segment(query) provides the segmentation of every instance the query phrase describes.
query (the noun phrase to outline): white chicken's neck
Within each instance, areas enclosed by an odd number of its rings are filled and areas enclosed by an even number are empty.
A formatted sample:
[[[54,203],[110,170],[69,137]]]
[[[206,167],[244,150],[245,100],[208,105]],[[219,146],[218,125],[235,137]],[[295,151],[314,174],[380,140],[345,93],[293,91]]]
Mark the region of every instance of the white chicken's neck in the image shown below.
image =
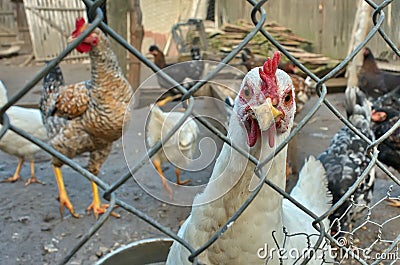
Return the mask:
[[[248,197],[260,180],[254,174],[255,165],[228,145],[225,144],[217,161],[209,183],[204,192],[195,198],[193,205],[205,204],[193,207],[191,222],[197,230],[196,235],[191,238],[191,232],[187,231],[188,240],[198,246],[204,243],[201,238],[208,238],[220,228],[235,213]],[[249,246],[244,246],[252,254],[256,261],[260,262],[256,255],[258,249],[266,244],[270,247],[276,247],[272,234],[279,243],[283,239],[282,230],[283,225],[282,216],[282,196],[264,183],[262,188],[254,200],[237,220],[224,234],[222,240],[218,240],[211,246],[209,251],[202,258],[214,265],[219,252],[218,249],[223,249],[229,246],[233,249],[237,247],[243,248],[242,242],[251,242]],[[262,175],[268,174],[267,178],[282,189],[285,189],[285,180],[287,147],[286,147],[271,161],[269,170],[262,168]],[[247,136],[245,130],[240,126],[237,117],[232,117],[230,127],[231,140],[246,150],[247,146]],[[260,161],[267,157],[274,150],[268,146],[268,140],[260,137],[250,153]],[[282,142],[289,132],[275,136],[275,146]],[[237,242],[236,232],[246,237]],[[216,194],[221,194],[221,197],[208,203]],[[220,193],[228,189],[224,195]],[[236,175],[240,179],[233,179]]]
[[[112,80],[113,77],[119,77],[115,76],[117,72],[119,76],[123,76],[121,69],[119,65],[117,57],[111,48],[109,39],[105,35],[102,31],[99,35],[99,41],[97,45],[91,49],[89,53],[91,64],[91,82],[95,88],[100,88],[102,84],[108,80]]]
[[[210,179],[211,185],[208,185],[204,192],[205,194],[210,189],[220,189],[219,185],[227,185],[234,186],[223,197],[230,196],[232,193],[236,198],[239,194],[243,194],[243,200],[247,197],[250,192],[250,186],[255,187],[253,183],[259,183],[259,178],[252,173],[254,173],[255,165],[248,160],[248,158],[240,154],[228,145],[225,144],[217,161],[215,167],[220,166],[223,168],[229,168],[230,170],[237,170],[244,173],[234,172],[230,171],[230,174],[223,174],[226,172],[218,172],[221,174],[213,174]],[[286,163],[281,161],[286,161],[287,152],[287,148],[285,148],[270,162],[262,170],[262,175],[268,174],[268,178],[280,188],[285,189],[286,180],[285,182]],[[229,133],[231,141],[246,151],[249,148],[247,144],[247,135],[243,127],[240,126],[237,118],[233,117],[231,120],[230,132]],[[249,153],[260,161],[264,160],[268,155],[274,152],[274,147],[270,148],[268,144],[268,139],[264,131],[254,147],[248,150]],[[290,132],[275,135],[275,146],[279,145]],[[232,179],[232,173],[241,177],[238,179]],[[274,192],[279,198],[283,198],[275,192]]]

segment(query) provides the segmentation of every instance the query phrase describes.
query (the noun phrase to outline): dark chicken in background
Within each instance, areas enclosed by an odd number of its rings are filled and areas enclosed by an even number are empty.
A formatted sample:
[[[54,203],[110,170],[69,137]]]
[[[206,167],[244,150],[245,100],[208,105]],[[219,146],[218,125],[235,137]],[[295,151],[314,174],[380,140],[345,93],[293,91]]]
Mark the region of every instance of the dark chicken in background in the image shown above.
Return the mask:
[[[242,64],[246,67],[247,71],[249,71],[255,67],[257,67],[261,66],[265,62],[265,58],[263,57],[257,57],[253,54],[249,48],[246,47],[242,49],[241,56]]]
[[[378,159],[385,164],[392,167],[400,173],[400,128],[397,128],[393,133],[378,146],[379,153],[378,155]],[[400,112],[394,109],[388,108],[378,108],[373,110],[372,115],[372,129],[374,132],[376,138],[378,138],[385,134],[389,129],[393,127],[400,117]]]
[[[374,56],[369,48],[365,48],[363,53],[364,59],[363,64],[359,74],[358,82],[360,87],[370,98],[373,103],[371,118],[371,127],[376,138],[380,137],[393,127],[400,118],[400,75],[378,69],[377,63]],[[378,155],[378,159],[385,164],[395,169],[400,173],[400,129],[398,128],[386,139],[378,146],[379,153]],[[391,201],[391,205],[398,207],[400,207],[400,201]]]
[[[363,64],[360,70],[358,80],[358,85],[362,91],[367,94],[368,97],[375,99],[391,91],[397,87],[400,83],[400,75],[385,71],[378,68],[376,61],[373,54],[369,48],[364,48],[363,54],[364,58]]]
[[[377,139],[382,136],[396,124],[400,118],[400,85],[397,88],[386,94],[380,97],[374,102],[371,119],[372,119],[372,129]],[[379,153],[377,158],[386,165],[392,167],[400,173],[400,128],[397,128],[393,133],[380,144],[378,146]],[[390,200],[390,205],[397,207],[400,207],[400,201],[396,200]]]
[[[400,85],[397,88],[375,100],[373,104],[373,108],[371,117],[372,121],[371,126],[376,138],[378,138],[385,134],[389,129],[393,127],[400,118]],[[398,128],[386,139],[378,146],[379,153],[378,155],[378,159],[385,164],[392,167],[400,173],[400,129]]]
[[[363,172],[370,161],[366,151],[369,144],[362,139],[346,126],[334,135],[329,146],[318,158],[322,163],[326,171],[328,181],[328,187],[333,196],[332,204],[335,204],[347,191],[350,187]],[[349,198],[334,213],[329,216],[333,233],[339,232],[339,229],[348,231],[353,222],[360,218],[366,208],[361,205],[369,205],[372,195],[375,177],[375,169],[373,168],[366,177],[353,194],[354,206]],[[351,88],[347,87],[345,95],[345,106],[348,120],[363,134],[373,141],[374,136],[370,126],[371,108],[371,104],[367,99],[364,93],[360,91],[357,87]]]
[[[190,52],[191,56],[191,61],[173,64],[167,64],[166,61],[165,56],[161,50],[155,45],[149,46],[149,53],[154,56],[154,62],[163,72],[167,74],[174,79],[177,83],[181,83],[187,78],[188,78],[194,81],[183,85],[187,88],[191,86],[197,81],[201,79],[204,69],[204,63],[201,56],[200,48],[196,47],[193,47]],[[169,89],[174,86],[169,82],[157,74],[157,79],[158,83],[162,88]]]
[[[372,109],[384,108],[388,108],[393,109],[400,111],[400,83],[395,89],[384,95],[377,98],[373,103]]]
[[[125,78],[120,68],[115,53],[111,50],[109,38],[97,27],[76,47],[79,52],[89,53],[91,65],[91,80],[71,85],[65,85],[52,75],[57,74],[57,69],[44,78],[43,91],[40,108],[52,147],[67,157],[72,158],[86,152],[90,153],[87,169],[91,173],[97,176],[102,165],[111,151],[113,142],[121,138],[125,117],[129,112],[129,104],[133,94],[131,87]],[[60,212],[63,216],[63,210],[65,206],[74,217],[80,217],[75,211],[68,197],[63,181],[61,168],[64,163],[53,156],[52,163],[59,190]],[[97,185],[92,181],[93,201],[86,210],[93,210],[96,217],[106,211],[107,205],[102,204],[99,197]],[[76,28],[71,35],[69,41],[73,41],[88,27],[83,18],[77,18],[76,23]]]

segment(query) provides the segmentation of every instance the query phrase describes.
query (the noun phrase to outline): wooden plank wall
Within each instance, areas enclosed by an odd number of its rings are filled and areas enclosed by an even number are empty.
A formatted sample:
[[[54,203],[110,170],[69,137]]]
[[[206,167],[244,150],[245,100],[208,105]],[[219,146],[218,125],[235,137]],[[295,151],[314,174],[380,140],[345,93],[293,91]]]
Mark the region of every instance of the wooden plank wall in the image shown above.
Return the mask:
[[[0,45],[3,45],[8,43],[15,42],[17,35],[17,25],[16,20],[14,14],[14,3],[13,3],[9,0],[0,0]]]
[[[52,0],[24,0],[24,2],[34,54],[36,60],[40,61],[52,59],[60,53],[67,45],[67,38],[74,29],[75,27],[75,21],[78,16],[82,16],[86,18],[86,10],[84,4],[79,0],[72,0],[64,1],[60,0],[56,1]],[[87,58],[87,54],[81,54],[74,50],[66,59],[78,59]]]
[[[26,15],[25,10],[24,4],[21,2],[16,2],[15,13],[16,13],[17,27],[17,40],[22,41],[23,43],[22,47],[22,51],[26,53],[32,53],[32,43],[30,37],[29,28]]]
[[[357,1],[339,0],[270,0],[263,6],[267,13],[267,21],[275,21],[290,28],[297,34],[313,42],[314,52],[319,52],[337,59],[342,59],[347,55],[349,42],[351,37],[354,20],[354,16],[357,8]],[[250,13],[252,6],[245,1],[241,0],[220,0],[222,8],[222,15],[227,22],[233,22],[240,18],[251,21]],[[400,1],[393,1],[391,5],[385,9],[386,17],[383,28],[396,44],[400,43]],[[376,55],[389,50],[385,42],[380,37],[375,36],[368,45],[373,50]],[[234,9],[228,8],[233,6],[238,7]],[[372,16],[371,18],[371,28],[372,26]]]

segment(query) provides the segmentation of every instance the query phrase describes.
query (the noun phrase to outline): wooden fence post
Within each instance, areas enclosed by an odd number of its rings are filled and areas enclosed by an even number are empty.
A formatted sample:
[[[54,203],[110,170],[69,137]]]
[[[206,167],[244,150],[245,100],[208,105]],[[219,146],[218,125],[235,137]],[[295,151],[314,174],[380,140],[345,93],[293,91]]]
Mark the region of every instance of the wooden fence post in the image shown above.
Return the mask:
[[[366,37],[371,21],[371,14],[372,8],[364,1],[359,2],[357,11],[355,17],[351,40],[349,46],[348,54],[353,51],[356,46],[360,44],[362,40]],[[363,61],[363,56],[362,52],[354,57],[352,61],[350,61],[346,71],[347,83],[347,87],[358,86],[358,72],[362,65]]]
[[[126,0],[112,0],[107,2],[107,19],[108,25],[116,31],[120,35],[125,39],[127,39],[127,23],[128,5],[126,4]],[[117,43],[116,41],[112,40],[111,42],[112,48],[118,58],[119,64],[125,75],[127,72],[127,53],[126,49]]]
[[[141,49],[144,33],[144,29],[142,23],[142,14],[140,6],[140,0],[129,0],[130,35],[130,44],[140,51]],[[133,55],[129,53],[128,70],[128,80],[132,87],[135,92],[140,84],[140,71],[141,65],[139,60]]]

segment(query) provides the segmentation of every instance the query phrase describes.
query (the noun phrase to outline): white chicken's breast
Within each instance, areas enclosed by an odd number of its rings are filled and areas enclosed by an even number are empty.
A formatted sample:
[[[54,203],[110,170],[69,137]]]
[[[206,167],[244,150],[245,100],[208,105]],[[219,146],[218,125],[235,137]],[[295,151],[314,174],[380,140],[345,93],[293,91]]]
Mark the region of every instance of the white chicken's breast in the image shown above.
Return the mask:
[[[199,261],[206,264],[276,264],[280,264],[281,260],[278,256],[278,247],[294,247],[301,253],[308,246],[306,237],[291,237],[285,245],[284,227],[289,234],[301,231],[307,234],[318,233],[312,226],[312,219],[305,213],[289,202],[267,185],[264,184],[259,193],[237,220],[231,224],[219,239],[199,255]],[[263,67],[254,68],[245,76],[234,105],[234,111],[229,124],[228,134],[232,142],[262,161],[274,151],[276,147],[288,136],[293,125],[295,111],[294,90],[291,79],[284,71],[277,69],[280,57],[277,51],[273,58],[267,60]],[[202,194],[198,195],[194,200],[191,214],[177,233],[196,249],[208,241],[228,220],[239,208],[249,196],[254,185],[253,179],[258,180],[254,173],[255,165],[225,143],[216,163],[209,183]],[[326,186],[325,173],[320,163],[313,158],[310,158],[293,195],[312,211],[321,214],[330,207],[330,197]],[[286,168],[287,146],[275,156],[273,160],[261,169],[261,176],[266,174],[268,179],[284,190],[286,181]],[[177,242],[173,242],[166,264],[192,264],[188,261],[189,251]],[[292,264],[297,257],[288,257],[282,260],[284,264]],[[310,264],[321,264],[321,260],[312,259]],[[313,196],[308,195],[315,189],[320,190]],[[271,112],[265,111],[269,107]]]

